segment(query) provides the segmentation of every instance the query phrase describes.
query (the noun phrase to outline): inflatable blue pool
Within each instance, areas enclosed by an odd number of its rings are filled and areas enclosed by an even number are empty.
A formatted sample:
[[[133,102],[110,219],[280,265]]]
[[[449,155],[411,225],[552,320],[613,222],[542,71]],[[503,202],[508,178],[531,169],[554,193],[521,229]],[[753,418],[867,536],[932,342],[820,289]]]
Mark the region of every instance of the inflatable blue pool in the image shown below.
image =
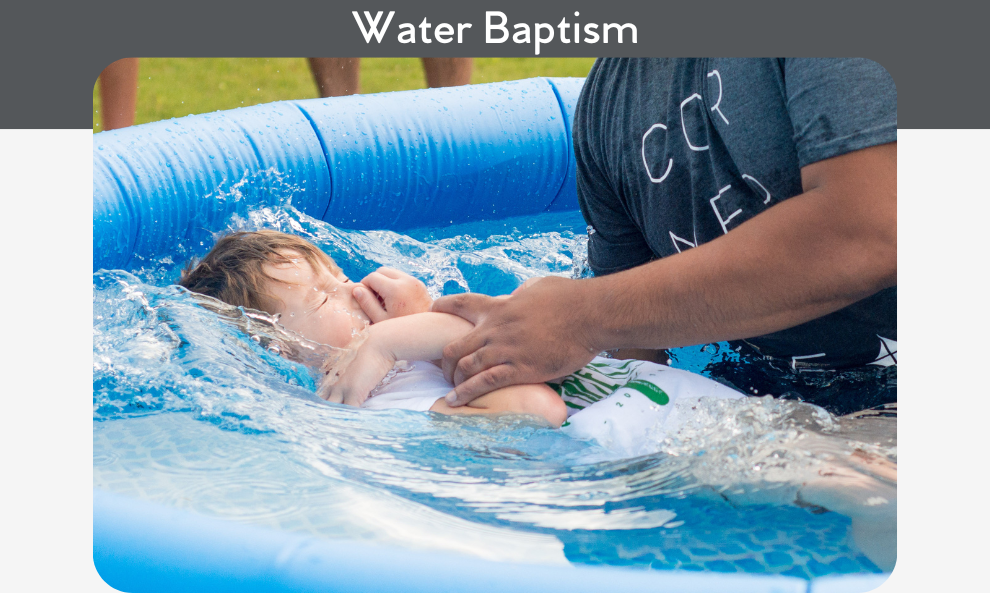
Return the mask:
[[[216,233],[235,228],[279,228],[304,235],[332,254],[353,278],[385,262],[421,276],[436,294],[473,290],[507,293],[523,274],[585,274],[570,124],[583,79],[542,78],[486,85],[275,103],[165,121],[94,135],[94,563],[106,582],[122,591],[600,591],[604,590],[867,591],[887,578],[844,540],[849,521],[796,508],[733,509],[717,501],[684,496],[683,476],[651,459],[613,460],[552,431],[510,422],[440,425],[420,414],[399,413],[371,418],[312,400],[312,377],[245,335],[244,325],[217,323],[171,284],[180,265],[210,248]],[[390,513],[420,530],[413,536],[390,524]],[[543,482],[566,483],[568,491],[543,491]],[[534,515],[531,496],[554,513]],[[219,494],[203,485],[232,482]]]

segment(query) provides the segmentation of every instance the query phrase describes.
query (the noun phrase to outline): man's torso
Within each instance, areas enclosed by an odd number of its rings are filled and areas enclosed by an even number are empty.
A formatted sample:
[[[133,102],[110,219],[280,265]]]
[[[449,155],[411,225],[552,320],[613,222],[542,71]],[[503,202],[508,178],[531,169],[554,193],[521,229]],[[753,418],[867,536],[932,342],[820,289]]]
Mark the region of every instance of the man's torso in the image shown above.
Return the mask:
[[[589,225],[589,257],[596,274],[607,274],[682,252],[717,238],[783,200],[802,194],[801,167],[840,154],[896,140],[896,92],[885,70],[866,60],[688,59],[599,60],[590,73],[577,108],[574,127],[579,199]],[[795,366],[823,363],[834,367],[869,363],[882,347],[881,338],[896,342],[896,286],[822,318],[782,331],[746,341],[763,353],[791,360]]]

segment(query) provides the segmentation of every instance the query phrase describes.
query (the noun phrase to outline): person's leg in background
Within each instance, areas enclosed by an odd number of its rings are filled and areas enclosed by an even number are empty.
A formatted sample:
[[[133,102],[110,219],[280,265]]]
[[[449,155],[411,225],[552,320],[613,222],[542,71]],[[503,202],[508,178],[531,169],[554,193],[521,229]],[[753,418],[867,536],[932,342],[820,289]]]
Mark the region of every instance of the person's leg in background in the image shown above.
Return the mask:
[[[109,130],[132,126],[135,119],[139,62],[138,58],[126,58],[115,61],[104,69],[99,78],[102,119],[102,130]]]
[[[428,86],[432,88],[464,85],[470,82],[473,65],[473,58],[421,58],[425,73]]]
[[[360,58],[309,58],[309,65],[321,97],[331,97],[355,94],[360,93]]]
[[[321,97],[329,97],[356,94],[360,92],[360,58],[309,58],[309,64]],[[432,88],[463,85],[469,83],[473,66],[473,58],[421,58],[428,86]]]

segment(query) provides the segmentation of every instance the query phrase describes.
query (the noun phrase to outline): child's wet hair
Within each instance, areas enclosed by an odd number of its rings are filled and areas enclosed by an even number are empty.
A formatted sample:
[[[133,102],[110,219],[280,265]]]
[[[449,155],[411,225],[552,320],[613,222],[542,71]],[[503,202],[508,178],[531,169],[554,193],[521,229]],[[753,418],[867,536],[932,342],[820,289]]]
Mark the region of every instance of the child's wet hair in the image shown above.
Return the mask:
[[[264,270],[266,265],[290,264],[294,258],[285,252],[296,252],[306,260],[315,271],[324,266],[334,276],[341,271],[331,258],[313,244],[297,236],[270,230],[236,232],[222,237],[200,261],[191,260],[183,270],[178,284],[191,291],[215,298],[231,305],[247,307],[274,314],[278,306],[278,299],[272,296],[268,288],[274,280]]]

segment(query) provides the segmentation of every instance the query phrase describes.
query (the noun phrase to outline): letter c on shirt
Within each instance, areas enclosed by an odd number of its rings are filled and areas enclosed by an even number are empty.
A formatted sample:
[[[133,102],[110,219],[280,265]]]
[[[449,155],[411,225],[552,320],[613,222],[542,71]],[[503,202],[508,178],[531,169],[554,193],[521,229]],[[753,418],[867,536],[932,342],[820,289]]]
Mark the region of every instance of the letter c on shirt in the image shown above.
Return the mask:
[[[657,129],[661,129],[667,132],[667,127],[661,123],[656,123],[649,128],[643,135],[641,152],[644,165],[648,176],[653,183],[662,183],[670,173],[672,166],[672,157],[668,162],[666,170],[659,178],[653,176],[646,154],[646,147],[647,137]]]

